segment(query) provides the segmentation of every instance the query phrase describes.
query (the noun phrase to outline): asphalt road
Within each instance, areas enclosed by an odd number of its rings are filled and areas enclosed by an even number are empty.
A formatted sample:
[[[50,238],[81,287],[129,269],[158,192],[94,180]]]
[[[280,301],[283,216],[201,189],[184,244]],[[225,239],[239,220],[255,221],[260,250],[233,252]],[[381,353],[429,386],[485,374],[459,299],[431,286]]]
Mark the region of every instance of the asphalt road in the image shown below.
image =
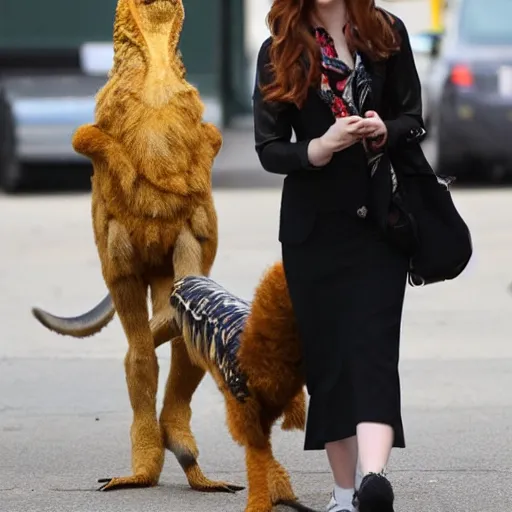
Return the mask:
[[[126,345],[117,319],[95,338],[80,340],[61,338],[43,329],[30,315],[31,305],[43,306],[59,314],[76,314],[91,306],[105,293],[91,231],[89,194],[0,197],[0,291],[0,512],[137,512],[144,511],[242,512],[247,495],[204,494],[190,491],[174,458],[169,455],[158,488],[104,493],[95,492],[97,478],[127,474],[130,469],[129,429],[131,414],[125,386],[122,360]],[[512,509],[512,343],[512,297],[505,288],[512,279],[510,221],[512,214],[512,190],[457,190],[454,197],[474,233],[475,257],[467,270],[457,281],[408,291],[403,332],[402,365],[403,402],[408,448],[393,454],[389,475],[396,486],[398,512],[503,512]],[[280,190],[271,189],[217,190],[216,197],[220,226],[220,247],[213,277],[237,294],[249,298],[263,270],[280,256],[276,238]],[[203,382],[193,402],[193,426],[201,452],[200,460],[208,476],[245,484],[243,451],[231,441],[225,426],[223,401],[209,377]],[[291,473],[296,492],[305,503],[323,510],[332,485],[323,453],[303,453],[301,433],[284,433],[276,428],[274,436],[275,452]],[[168,346],[159,348],[162,388],[169,365]]]

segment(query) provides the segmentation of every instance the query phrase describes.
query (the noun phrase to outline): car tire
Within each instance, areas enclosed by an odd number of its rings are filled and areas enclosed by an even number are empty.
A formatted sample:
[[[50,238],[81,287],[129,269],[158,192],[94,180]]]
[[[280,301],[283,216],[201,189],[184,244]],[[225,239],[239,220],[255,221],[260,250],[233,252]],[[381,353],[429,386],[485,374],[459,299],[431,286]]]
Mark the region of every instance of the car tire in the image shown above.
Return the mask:
[[[5,98],[0,91],[0,189],[7,193],[15,193],[20,189],[23,176],[21,167],[16,154],[16,143],[14,122],[11,110]]]

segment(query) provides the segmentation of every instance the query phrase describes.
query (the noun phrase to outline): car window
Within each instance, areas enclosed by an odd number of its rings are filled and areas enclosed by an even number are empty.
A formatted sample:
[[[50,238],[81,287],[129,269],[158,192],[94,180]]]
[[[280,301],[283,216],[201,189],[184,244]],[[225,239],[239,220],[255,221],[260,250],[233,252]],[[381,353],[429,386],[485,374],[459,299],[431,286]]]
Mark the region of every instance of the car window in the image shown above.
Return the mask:
[[[469,44],[494,45],[512,45],[512,0],[465,0],[461,6],[459,25],[459,36],[461,40]]]

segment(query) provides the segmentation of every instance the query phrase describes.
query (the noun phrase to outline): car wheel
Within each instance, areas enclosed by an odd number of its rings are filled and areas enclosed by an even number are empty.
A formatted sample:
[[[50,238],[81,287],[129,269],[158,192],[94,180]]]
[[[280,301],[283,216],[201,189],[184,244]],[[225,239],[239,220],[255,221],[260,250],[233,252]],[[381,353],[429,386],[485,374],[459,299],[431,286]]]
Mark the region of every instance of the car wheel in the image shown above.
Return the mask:
[[[16,155],[16,151],[15,130],[13,118],[8,104],[4,97],[0,95],[0,188],[8,193],[13,193],[19,190],[22,182],[22,170]]]

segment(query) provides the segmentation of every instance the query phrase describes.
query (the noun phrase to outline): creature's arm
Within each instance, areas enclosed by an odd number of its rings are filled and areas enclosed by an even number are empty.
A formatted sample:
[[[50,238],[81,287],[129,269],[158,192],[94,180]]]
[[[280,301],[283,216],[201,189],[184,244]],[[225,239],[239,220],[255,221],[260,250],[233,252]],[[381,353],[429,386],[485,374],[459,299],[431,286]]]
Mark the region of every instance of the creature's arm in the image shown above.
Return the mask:
[[[385,94],[386,101],[390,104],[392,112],[392,119],[384,119],[388,131],[387,144],[392,148],[404,143],[416,140],[421,140],[425,134],[424,124],[422,116],[422,107],[421,86],[414,59],[407,30],[403,22],[398,18],[394,17],[394,24],[401,40],[400,50],[388,60],[386,74]]]
[[[104,169],[116,175],[123,192],[127,194],[131,191],[136,178],[136,171],[131,163],[126,156],[121,145],[95,125],[87,124],[78,128],[73,137],[72,144],[75,151],[91,159],[94,165],[96,171],[100,169]]]
[[[219,152],[223,142],[222,135],[218,128],[212,123],[205,122],[203,124],[206,134],[210,141],[214,152],[214,158],[218,153]]]
[[[292,128],[290,119],[291,109],[295,108],[292,104],[278,103],[270,103],[264,100],[260,87],[272,82],[273,78],[268,69],[270,58],[269,54],[270,42],[270,37],[263,44],[259,52],[258,58],[256,80],[253,96],[253,105],[255,140],[255,145],[261,164],[266,171],[277,174],[289,174],[293,172],[308,170],[316,171],[320,169],[310,164],[308,157],[308,146],[311,141],[307,139],[291,143]]]

